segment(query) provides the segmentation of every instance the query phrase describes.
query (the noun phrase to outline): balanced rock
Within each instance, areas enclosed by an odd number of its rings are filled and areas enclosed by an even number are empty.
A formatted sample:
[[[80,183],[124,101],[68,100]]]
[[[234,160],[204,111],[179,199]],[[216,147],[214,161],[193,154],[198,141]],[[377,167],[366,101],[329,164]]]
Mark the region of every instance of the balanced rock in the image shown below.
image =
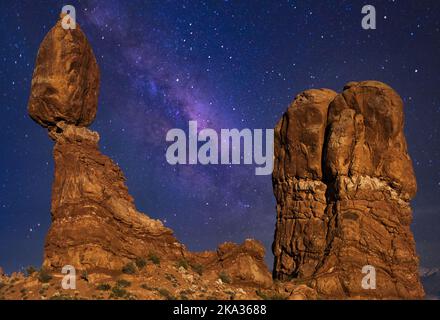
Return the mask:
[[[321,98],[303,99],[310,95],[310,91],[298,96],[276,128],[275,149],[275,163],[273,177],[274,191],[277,201],[277,227],[273,249],[275,255],[274,276],[279,279],[299,279],[306,282],[325,298],[422,298],[424,294],[418,275],[418,258],[415,251],[415,243],[410,228],[412,213],[409,201],[413,198],[416,192],[416,182],[403,131],[404,119],[402,100],[394,90],[385,84],[374,81],[348,83],[341,94],[332,97],[321,91],[312,91]],[[319,104],[327,96],[327,117],[308,126],[310,114],[316,114],[316,109],[326,109]],[[375,270],[375,288],[365,286],[365,265]],[[311,149],[322,150],[313,161],[304,161]],[[315,139],[304,139],[311,131],[319,133]]]
[[[169,228],[164,227],[160,221],[152,219],[136,210],[133,199],[128,192],[123,174],[117,165],[109,158],[101,154],[98,146],[99,134],[84,127],[91,124],[96,115],[99,86],[99,69],[93,52],[84,34],[77,23],[75,30],[64,30],[59,20],[43,41],[39,50],[33,78],[28,110],[31,117],[42,126],[48,128],[50,137],[54,140],[55,177],[52,189],[52,224],[46,239],[43,266],[48,269],[60,270],[64,265],[71,265],[78,269],[89,270],[97,269],[120,270],[125,264],[138,258],[145,258],[152,254],[158,255],[162,259],[178,259],[183,256],[184,246],[177,241]]]
[[[53,127],[60,121],[79,126],[89,126],[95,118],[97,110],[100,72],[93,51],[79,25],[75,29],[64,30],[60,19],[46,36],[39,49],[32,81],[31,93],[28,105],[28,111],[30,115],[36,122],[45,127]]]
[[[235,283],[259,286],[270,286],[272,282],[269,270],[264,263],[264,247],[257,242],[250,240],[241,245],[229,244],[221,247],[217,252],[191,253],[174,237],[173,232],[159,221],[151,218],[137,210],[125,184],[125,178],[119,167],[99,150],[99,134],[86,128],[94,119],[96,113],[99,84],[99,71],[95,58],[88,42],[78,25],[76,30],[64,30],[59,21],[45,38],[39,51],[33,79],[28,111],[33,120],[49,130],[49,135],[55,143],[53,154],[55,162],[55,176],[52,188],[51,214],[52,222],[46,238],[43,267],[53,272],[60,272],[64,266],[69,265],[91,274],[103,272],[111,275],[119,272],[129,263],[152,258],[166,268],[173,268],[183,261],[189,261],[198,270],[209,270],[216,281],[220,272],[227,272]]]

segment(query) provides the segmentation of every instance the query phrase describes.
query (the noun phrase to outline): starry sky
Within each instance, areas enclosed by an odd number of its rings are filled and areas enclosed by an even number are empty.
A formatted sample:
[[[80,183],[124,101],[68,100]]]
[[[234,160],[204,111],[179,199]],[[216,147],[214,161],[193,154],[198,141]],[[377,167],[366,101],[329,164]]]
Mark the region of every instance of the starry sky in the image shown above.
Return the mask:
[[[171,166],[166,161],[166,132],[172,128],[186,129],[189,120],[197,120],[200,126],[212,128],[273,128],[296,94],[306,89],[325,87],[340,91],[347,81],[373,79],[386,82],[400,93],[405,103],[407,141],[418,179],[419,191],[413,202],[414,218],[413,228],[422,267],[440,266],[440,1],[391,0],[337,1],[184,1],[42,1],[4,1],[0,5],[2,31],[0,37],[0,264],[8,273],[31,265],[39,266],[42,261],[44,238],[50,224],[50,195],[53,176],[52,142],[45,131],[29,118],[26,111],[37,50],[44,36],[55,23],[63,5],[73,4],[77,11],[77,20],[91,43],[101,69],[101,86],[98,115],[91,128],[99,132],[101,151],[116,161],[127,176],[127,184],[139,210],[162,221],[174,230],[177,237],[192,250],[214,249],[224,241],[240,242],[249,237],[260,239],[267,248],[267,263],[273,263],[270,248],[273,239],[276,211],[270,176],[256,176],[252,165]],[[361,29],[361,7],[366,4],[375,5],[377,12],[377,30]]]

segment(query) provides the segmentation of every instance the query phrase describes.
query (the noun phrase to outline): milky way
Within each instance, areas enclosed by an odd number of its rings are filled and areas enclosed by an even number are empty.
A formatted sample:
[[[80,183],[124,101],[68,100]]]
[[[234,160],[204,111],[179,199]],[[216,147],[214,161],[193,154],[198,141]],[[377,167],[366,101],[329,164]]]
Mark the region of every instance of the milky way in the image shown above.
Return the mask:
[[[77,19],[92,45],[101,69],[101,89],[98,114],[92,129],[100,133],[102,151],[118,163],[127,177],[127,184],[139,210],[166,223],[191,250],[213,249],[223,241],[241,242],[249,236],[263,241],[268,251],[267,262],[271,263],[270,247],[273,237],[276,213],[270,176],[255,176],[253,166],[189,166],[171,166],[166,161],[166,132],[173,127],[187,130],[188,120],[197,120],[200,128],[273,128],[296,94],[308,88],[326,87],[339,91],[347,81],[374,79],[388,83],[400,93],[405,103],[407,140],[418,178],[419,191],[414,203],[415,217],[413,228],[423,266],[440,266],[440,196],[440,132],[440,92],[438,88],[440,77],[440,2],[424,1],[422,6],[415,1],[381,1],[376,6],[378,17],[377,30],[365,31],[361,27],[363,1],[248,1],[70,1],[77,8]],[[41,263],[44,237],[50,223],[50,189],[53,175],[52,144],[44,130],[32,122],[25,112],[35,58],[40,42],[54,23],[64,3],[59,1],[1,1],[2,26],[0,63],[2,148],[0,163],[0,265],[10,271]]]

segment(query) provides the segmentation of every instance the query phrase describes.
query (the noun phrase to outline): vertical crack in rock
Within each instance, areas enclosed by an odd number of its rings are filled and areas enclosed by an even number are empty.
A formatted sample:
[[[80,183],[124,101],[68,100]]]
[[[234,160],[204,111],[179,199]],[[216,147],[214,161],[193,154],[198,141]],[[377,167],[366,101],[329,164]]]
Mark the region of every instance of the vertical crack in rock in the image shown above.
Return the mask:
[[[277,222],[273,251],[275,256],[274,277],[283,280],[296,279],[305,281],[323,296],[334,298],[422,298],[424,294],[418,275],[418,258],[415,251],[415,242],[410,228],[412,213],[409,201],[416,195],[416,180],[403,131],[404,119],[402,100],[394,90],[385,84],[374,81],[348,83],[340,95],[328,90],[309,90],[297,96],[275,129],[275,162],[273,176],[274,193],[277,201]],[[377,289],[367,290],[362,288],[362,268],[365,264],[375,266],[377,278]]]

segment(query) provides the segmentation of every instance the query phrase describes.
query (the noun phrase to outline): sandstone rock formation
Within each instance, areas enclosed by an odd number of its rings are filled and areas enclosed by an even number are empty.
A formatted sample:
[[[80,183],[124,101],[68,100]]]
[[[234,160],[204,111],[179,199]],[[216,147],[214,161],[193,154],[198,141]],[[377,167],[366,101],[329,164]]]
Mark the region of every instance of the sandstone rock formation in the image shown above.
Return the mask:
[[[41,45],[38,54],[32,82],[31,95],[29,100],[28,109],[30,115],[36,122],[45,127],[53,127],[60,121],[79,126],[89,126],[95,118],[97,109],[100,73],[94,54],[86,38],[79,25],[73,30],[63,30],[60,19],[46,36]]]
[[[385,84],[374,81],[348,83],[340,95],[328,90],[310,90],[298,95],[276,127],[275,134],[275,162],[273,176],[274,193],[277,201],[277,224],[273,250],[275,255],[274,276],[279,279],[291,279],[305,282],[315,289],[322,297],[341,298],[421,298],[424,294],[418,275],[418,258],[415,251],[415,244],[410,228],[412,213],[409,201],[413,198],[416,192],[416,181],[403,132],[404,118],[402,101],[395,91]],[[362,284],[362,268],[367,265],[375,267],[377,278],[376,289],[363,289]]]
[[[96,115],[99,86],[99,69],[92,50],[79,26],[73,30],[63,30],[60,20],[45,38],[39,50],[33,77],[31,93],[28,109],[30,116],[39,124],[48,128],[50,137],[54,140],[55,177],[52,193],[52,224],[46,239],[44,266],[51,269],[61,269],[65,264],[85,269],[96,268],[119,269],[130,260],[160,251],[166,257],[177,257],[182,255],[183,246],[174,238],[170,229],[164,227],[160,221],[154,220],[136,211],[133,202],[124,183],[124,176],[118,167],[107,157],[101,154],[98,148],[99,134],[84,127],[91,124]]]
[[[259,243],[250,239],[241,245],[227,244],[220,246],[218,252],[191,253],[174,236],[172,231],[157,220],[152,219],[137,210],[125,184],[125,178],[119,167],[109,158],[98,150],[99,135],[85,127],[91,124],[96,115],[99,86],[99,69],[92,50],[79,26],[74,30],[64,30],[59,21],[45,38],[38,53],[28,110],[32,119],[47,129],[54,142],[55,177],[53,182],[51,207],[52,223],[46,239],[43,268],[49,272],[61,272],[62,266],[69,265],[89,274],[120,274],[124,267],[138,261],[151,261],[162,266],[152,274],[147,273],[150,280],[156,283],[166,276],[164,269],[176,272],[178,264],[196,266],[197,274],[206,271],[205,280],[214,283],[222,273],[236,285],[270,286],[272,282],[269,271],[264,263],[264,247]]]
[[[268,271],[264,260],[265,254],[264,246],[258,241],[251,239],[246,239],[243,244],[239,245],[234,243],[229,242],[221,244],[215,252],[192,253],[185,256],[193,263],[197,263],[203,265],[208,273],[216,274],[220,270],[229,276],[233,282],[251,285],[257,285],[261,288],[269,288],[272,284],[272,277]]]
[[[278,212],[274,249],[275,259],[273,274],[275,278],[288,281],[274,283],[264,262],[264,247],[256,240],[247,240],[242,244],[224,243],[214,252],[190,253],[160,221],[152,219],[137,210],[125,184],[123,173],[113,161],[98,150],[99,135],[87,128],[95,119],[99,87],[99,69],[91,48],[79,26],[74,30],[63,30],[59,21],[46,37],[40,48],[34,73],[28,109],[31,117],[48,131],[54,141],[55,177],[52,190],[52,224],[46,238],[43,271],[55,274],[50,287],[40,275],[2,277],[8,285],[0,289],[0,297],[15,298],[47,298],[66,294],[56,291],[62,266],[69,265],[88,274],[79,285],[85,298],[96,297],[97,288],[113,286],[108,294],[98,293],[101,298],[166,298],[175,297],[196,299],[211,298],[229,299],[270,298],[307,299],[328,298],[420,298],[424,294],[417,273],[418,262],[410,226],[412,213],[409,202],[416,193],[416,182],[403,131],[403,107],[400,97],[387,85],[371,81],[347,84],[341,95],[326,89],[306,91],[298,96],[276,127],[273,182]],[[377,289],[365,290],[361,285],[364,265],[375,266],[377,274]],[[131,293],[120,287],[120,280],[133,282]],[[132,264],[128,274],[123,269]]]
[[[59,122],[49,135],[55,140],[54,154],[55,164],[55,178],[52,190],[52,224],[48,234],[45,249],[45,266],[58,269],[67,264],[87,269],[100,267],[114,270],[119,269],[129,262],[139,257],[146,257],[150,254],[160,255],[162,258],[177,259],[183,256],[184,247],[175,239],[171,230],[163,226],[160,221],[152,219],[136,210],[132,198],[128,193],[123,174],[111,159],[101,154],[98,148],[99,134],[86,128]]]

